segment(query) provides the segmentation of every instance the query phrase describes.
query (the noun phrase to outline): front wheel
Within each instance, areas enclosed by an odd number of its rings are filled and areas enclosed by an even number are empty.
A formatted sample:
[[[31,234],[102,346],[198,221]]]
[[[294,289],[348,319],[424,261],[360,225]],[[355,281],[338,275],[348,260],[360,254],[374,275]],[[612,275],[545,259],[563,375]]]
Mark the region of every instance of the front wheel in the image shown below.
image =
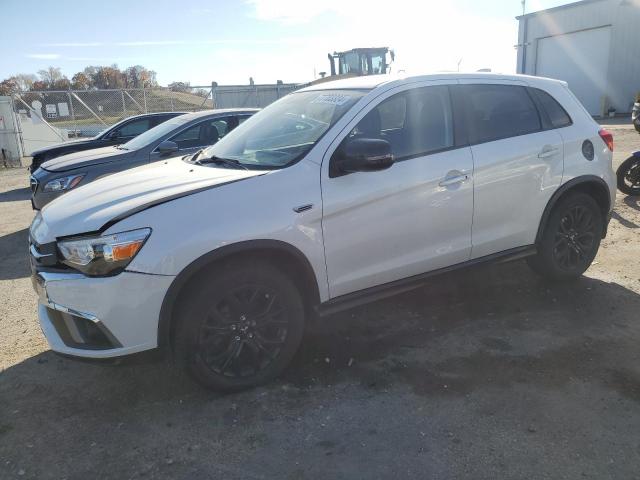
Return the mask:
[[[640,195],[640,156],[632,156],[627,159],[621,164],[616,173],[617,177],[617,186],[620,191],[628,195]]]
[[[207,388],[222,391],[236,391],[256,386],[274,379],[286,368],[301,343],[304,327],[304,308],[300,294],[290,279],[268,262],[231,262],[219,267],[210,275],[203,275],[184,303],[180,315],[176,341],[176,352],[196,381]]]
[[[555,280],[567,280],[576,278],[584,273],[591,264],[597,253],[603,231],[603,215],[598,205],[592,197],[583,193],[573,193],[560,200],[553,209],[545,226],[541,241],[538,246],[538,254],[528,258],[527,262],[532,269],[543,276]]]

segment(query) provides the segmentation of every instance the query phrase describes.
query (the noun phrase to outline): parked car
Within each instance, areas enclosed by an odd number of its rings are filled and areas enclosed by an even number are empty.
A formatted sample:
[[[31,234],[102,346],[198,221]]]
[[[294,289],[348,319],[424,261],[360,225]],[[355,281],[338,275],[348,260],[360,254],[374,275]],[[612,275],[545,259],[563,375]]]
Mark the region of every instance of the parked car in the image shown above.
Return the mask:
[[[259,112],[215,145],[193,157],[175,158],[112,175],[65,195],[37,214],[30,229],[31,260],[42,328],[54,352],[86,358],[117,357],[159,347],[172,353],[206,388],[237,390],[269,381],[283,371],[300,345],[306,321],[312,315],[325,315],[421,285],[428,276],[481,263],[526,257],[533,270],[551,279],[575,279],[589,267],[605,235],[615,197],[616,178],[612,168],[613,138],[590,117],[564,82],[533,77],[486,74],[443,74],[394,79],[387,76],[368,76],[315,85],[292,93]]]
[[[31,173],[35,172],[42,163],[66,154],[82,151],[125,143],[140,134],[170,119],[183,114],[187,112],[159,112],[129,117],[106,129],[94,137],[52,145],[35,151],[31,153],[32,158],[32,162],[29,168]]]
[[[640,133],[640,98],[639,100],[635,102],[633,107],[632,110],[632,122],[636,130]]]
[[[213,144],[254,113],[257,109],[219,109],[180,115],[149,130],[124,144],[68,154],[46,162],[31,175],[32,205],[34,209],[40,209],[57,197],[80,185],[84,185],[103,176],[147,163],[164,159],[170,156],[191,154],[202,148]]]

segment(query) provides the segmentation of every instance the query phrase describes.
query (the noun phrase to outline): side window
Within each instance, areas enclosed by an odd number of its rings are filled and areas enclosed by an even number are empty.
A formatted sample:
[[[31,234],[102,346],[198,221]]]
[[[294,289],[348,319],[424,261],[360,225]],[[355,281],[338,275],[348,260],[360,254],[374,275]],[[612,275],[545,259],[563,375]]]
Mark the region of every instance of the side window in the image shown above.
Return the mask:
[[[223,137],[235,128],[241,123],[240,117],[236,116],[230,116],[214,120],[211,125],[215,126],[218,132],[219,138]]]
[[[415,157],[454,146],[453,124],[451,104],[448,87],[444,86],[434,86],[419,88],[397,94],[385,100],[366,115],[350,133],[348,138],[378,138],[386,140],[391,144],[392,151],[397,160]]]
[[[553,128],[561,128],[572,124],[571,118],[561,105],[549,94],[541,89],[531,88],[530,91],[532,91],[537,98],[540,104],[546,113]]]
[[[202,147],[215,144],[221,136],[216,125],[217,120],[207,120],[209,121],[199,123],[190,127],[169,139],[177,144],[179,149],[184,149]]]
[[[491,84],[479,84],[477,85],[462,85],[461,89],[465,96],[465,107],[467,114],[467,124],[469,132],[469,139],[472,144],[485,142],[541,131],[540,119],[536,108],[525,87],[509,85]]]
[[[150,121],[149,117],[144,119],[134,120],[121,127],[118,131],[119,131],[119,137],[134,137],[146,131],[150,128]]]

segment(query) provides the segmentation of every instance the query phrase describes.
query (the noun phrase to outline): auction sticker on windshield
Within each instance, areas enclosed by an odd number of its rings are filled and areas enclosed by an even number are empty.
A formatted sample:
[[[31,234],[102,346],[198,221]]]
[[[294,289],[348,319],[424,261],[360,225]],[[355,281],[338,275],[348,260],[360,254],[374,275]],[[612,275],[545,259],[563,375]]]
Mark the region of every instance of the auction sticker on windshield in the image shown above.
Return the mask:
[[[310,103],[318,103],[335,105],[340,106],[348,102],[351,97],[350,95],[340,94],[321,94]]]

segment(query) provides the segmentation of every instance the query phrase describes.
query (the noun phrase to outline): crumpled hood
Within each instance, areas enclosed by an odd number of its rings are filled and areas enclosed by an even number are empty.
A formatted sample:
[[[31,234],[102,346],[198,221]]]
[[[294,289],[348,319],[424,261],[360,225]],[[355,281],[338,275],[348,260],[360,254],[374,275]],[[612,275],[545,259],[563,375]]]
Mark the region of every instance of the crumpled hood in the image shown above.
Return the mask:
[[[92,136],[91,138],[87,138],[71,140],[47,146],[36,150],[32,152],[30,156],[34,156],[49,152],[61,148],[65,148],[71,146],[80,146],[96,142],[96,138]]]
[[[59,237],[98,231],[111,222],[154,205],[212,187],[268,173],[263,170],[238,170],[210,165],[200,166],[187,163],[179,157],[165,161],[157,162],[104,177],[60,196],[42,209],[37,228],[33,226],[31,234],[38,243],[48,243]]]
[[[114,146],[105,147],[82,151],[66,154],[43,163],[40,167],[48,171],[61,172],[88,166],[101,164],[124,159],[135,153],[131,151],[118,149]]]

